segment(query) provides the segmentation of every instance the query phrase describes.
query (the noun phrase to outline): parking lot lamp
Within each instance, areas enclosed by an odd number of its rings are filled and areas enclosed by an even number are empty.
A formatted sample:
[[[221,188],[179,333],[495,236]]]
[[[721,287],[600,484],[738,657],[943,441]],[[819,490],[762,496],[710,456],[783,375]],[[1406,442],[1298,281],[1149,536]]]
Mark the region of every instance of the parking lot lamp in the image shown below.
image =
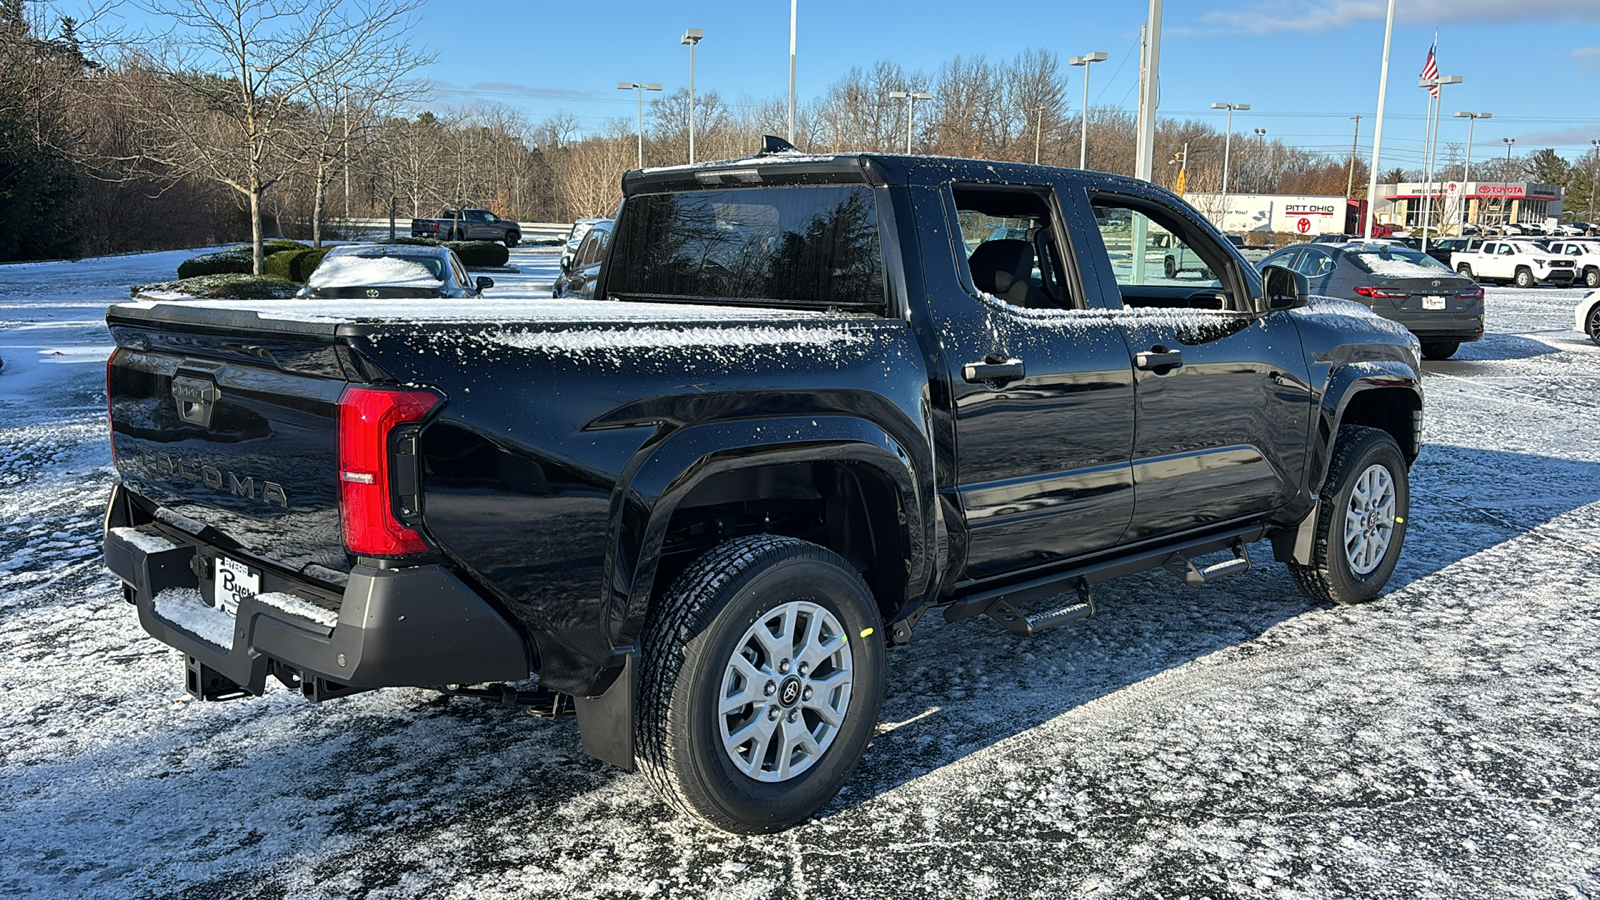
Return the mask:
[[[1591,177],[1589,205],[1589,229],[1593,229],[1595,225],[1596,207],[1596,193],[1600,186],[1596,184],[1600,179],[1600,139],[1591,139],[1590,144],[1595,148],[1593,153],[1594,161],[1591,165]]]
[[[1396,0],[1389,0],[1387,9],[1385,33],[1380,74],[1372,153],[1369,168],[1369,181],[1366,199],[1368,206],[1362,228],[1362,237],[1370,240],[1376,215],[1377,189],[1381,146],[1386,100],[1387,82],[1396,6]]]
[[[657,83],[635,83],[631,82],[625,83],[619,82],[616,87],[620,90],[634,89],[638,94],[638,158],[637,167],[643,169],[642,144],[643,135],[642,116],[642,93],[647,90],[661,92],[662,86]]]
[[[1211,103],[1211,109],[1227,109],[1227,128],[1225,138],[1224,168],[1221,192],[1221,209],[1216,224],[1219,229],[1225,230],[1225,221],[1229,181],[1229,175],[1231,148],[1231,121],[1234,110],[1250,110],[1250,104],[1221,103]]]
[[[1472,156],[1473,136],[1477,119],[1482,118],[1492,118],[1492,114],[1487,112],[1472,112],[1456,111],[1454,117],[1469,118],[1469,139],[1467,143],[1466,150],[1464,173],[1462,181],[1462,190],[1463,194],[1460,225],[1465,226],[1467,218],[1467,205],[1465,192],[1470,181],[1470,169]]]
[[[912,153],[912,142],[914,103],[918,100],[930,100],[935,97],[931,93],[923,92],[891,91],[888,95],[890,99],[906,99],[908,109],[906,151],[908,155]]]
[[[1505,169],[1503,183],[1506,190],[1502,191],[1501,200],[1502,224],[1509,224],[1511,220],[1509,190],[1509,182],[1511,175],[1511,162],[1512,150],[1517,139],[1511,138],[1502,138],[1507,148]]]
[[[694,53],[696,45],[703,39],[703,29],[687,29],[679,42],[690,47],[689,87],[688,138],[688,162],[692,165],[695,161],[695,103],[694,80]]]
[[[1087,118],[1089,98],[1089,77],[1090,67],[1092,63],[1108,60],[1108,53],[1096,51],[1082,56],[1077,56],[1069,58],[1069,64],[1073,66],[1080,66],[1085,69],[1083,80],[1083,105],[1081,113],[1082,122],[1080,132],[1080,169],[1086,168],[1087,142],[1087,133],[1088,123]]]

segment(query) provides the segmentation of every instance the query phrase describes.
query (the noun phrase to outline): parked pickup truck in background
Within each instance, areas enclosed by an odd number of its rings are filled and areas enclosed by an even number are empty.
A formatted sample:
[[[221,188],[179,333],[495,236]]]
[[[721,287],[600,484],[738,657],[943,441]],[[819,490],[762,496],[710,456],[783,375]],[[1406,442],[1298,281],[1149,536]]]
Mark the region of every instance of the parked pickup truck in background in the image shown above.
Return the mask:
[[[1591,288],[1600,287],[1600,241],[1592,240],[1552,240],[1548,244],[1551,254],[1563,259],[1570,259],[1574,264],[1576,279]]]
[[[1550,283],[1563,287],[1571,285],[1577,273],[1573,260],[1553,253],[1540,244],[1530,239],[1494,239],[1485,241],[1475,250],[1452,252],[1450,266],[1457,272],[1480,281],[1514,282],[1520,288],[1532,288],[1541,283]]]
[[[446,209],[435,219],[412,219],[411,236],[450,241],[484,240],[504,243],[507,248],[515,247],[520,241],[520,224],[513,220],[500,218],[490,211],[481,209]]]
[[[778,154],[725,163],[630,172],[593,301],[507,300],[472,309],[425,300],[132,303],[112,307],[108,389],[117,484],[106,516],[105,556],[148,633],[183,652],[189,692],[208,701],[262,694],[269,676],[315,701],[400,684],[523,704],[546,715],[575,710],[585,752],[647,776],[677,806],[731,832],[776,831],[815,813],[849,780],[875,732],[890,648],[908,643],[922,617],[987,618],[1022,636],[1092,615],[1096,583],[1156,567],[1195,587],[1251,568],[1250,544],[1266,538],[1301,590],[1321,602],[1356,603],[1377,596],[1394,570],[1408,526],[1408,470],[1421,448],[1422,396],[1417,340],[1356,304],[1307,297],[1305,277],[1278,266],[1255,272],[1199,213],[1165,189],[1121,176],[1021,164],[895,156]],[[1215,279],[1175,285],[1129,264],[1157,233],[1200,258]]]

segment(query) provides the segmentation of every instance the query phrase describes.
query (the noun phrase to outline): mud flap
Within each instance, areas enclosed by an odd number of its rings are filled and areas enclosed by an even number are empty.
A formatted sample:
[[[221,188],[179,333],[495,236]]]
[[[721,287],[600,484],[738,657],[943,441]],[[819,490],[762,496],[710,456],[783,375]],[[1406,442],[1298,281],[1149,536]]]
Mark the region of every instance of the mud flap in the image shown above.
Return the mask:
[[[625,654],[622,669],[603,693],[592,697],[573,697],[573,703],[585,754],[631,772],[635,769],[635,705],[639,676],[637,650],[631,650]]]

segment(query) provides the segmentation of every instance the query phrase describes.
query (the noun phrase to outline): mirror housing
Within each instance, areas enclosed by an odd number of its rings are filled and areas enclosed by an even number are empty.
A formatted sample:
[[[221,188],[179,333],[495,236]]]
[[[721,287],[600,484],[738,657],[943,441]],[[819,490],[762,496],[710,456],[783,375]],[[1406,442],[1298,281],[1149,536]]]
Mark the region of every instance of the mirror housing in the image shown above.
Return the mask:
[[[484,276],[479,276],[476,280],[476,288],[479,293],[485,290],[493,287],[495,283],[492,278]]]
[[[1261,312],[1265,313],[1302,308],[1307,304],[1310,292],[1308,279],[1302,274],[1282,266],[1268,265],[1261,269],[1262,291],[1263,296]]]

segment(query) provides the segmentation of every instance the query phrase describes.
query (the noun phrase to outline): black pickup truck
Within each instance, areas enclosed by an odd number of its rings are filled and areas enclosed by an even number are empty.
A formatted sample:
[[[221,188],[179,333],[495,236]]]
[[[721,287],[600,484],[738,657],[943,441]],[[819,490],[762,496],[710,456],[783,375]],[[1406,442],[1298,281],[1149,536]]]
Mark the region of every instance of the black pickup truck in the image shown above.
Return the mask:
[[[351,307],[325,301],[127,303],[107,314],[117,347],[107,366],[113,451],[120,478],[106,516],[105,556],[147,631],[184,654],[189,691],[206,700],[262,694],[269,675],[315,701],[386,686],[418,686],[576,714],[586,753],[647,775],[677,805],[728,831],[778,830],[820,810],[852,774],[873,732],[885,684],[885,656],[932,610],[952,620],[985,615],[1022,636],[1092,614],[1096,582],[1158,567],[1195,586],[1250,568],[1249,544],[1265,538],[1303,591],[1324,602],[1355,603],[1380,593],[1400,554],[1422,419],[1418,347],[1411,335],[1354,304],[1306,298],[1304,278],[1272,266],[1259,275],[1200,215],[1169,192],[1133,179],[1039,166],[920,157],[781,153],[736,162],[631,172],[595,300],[502,300],[481,308],[397,299]],[[1186,246],[1218,279],[1164,278],[1150,248]]]
[[[413,218],[411,226],[411,236],[450,241],[473,241],[477,240],[503,242],[507,248],[513,248],[521,241],[520,224],[513,219],[503,219],[488,210],[464,208],[443,210],[438,218]]]

